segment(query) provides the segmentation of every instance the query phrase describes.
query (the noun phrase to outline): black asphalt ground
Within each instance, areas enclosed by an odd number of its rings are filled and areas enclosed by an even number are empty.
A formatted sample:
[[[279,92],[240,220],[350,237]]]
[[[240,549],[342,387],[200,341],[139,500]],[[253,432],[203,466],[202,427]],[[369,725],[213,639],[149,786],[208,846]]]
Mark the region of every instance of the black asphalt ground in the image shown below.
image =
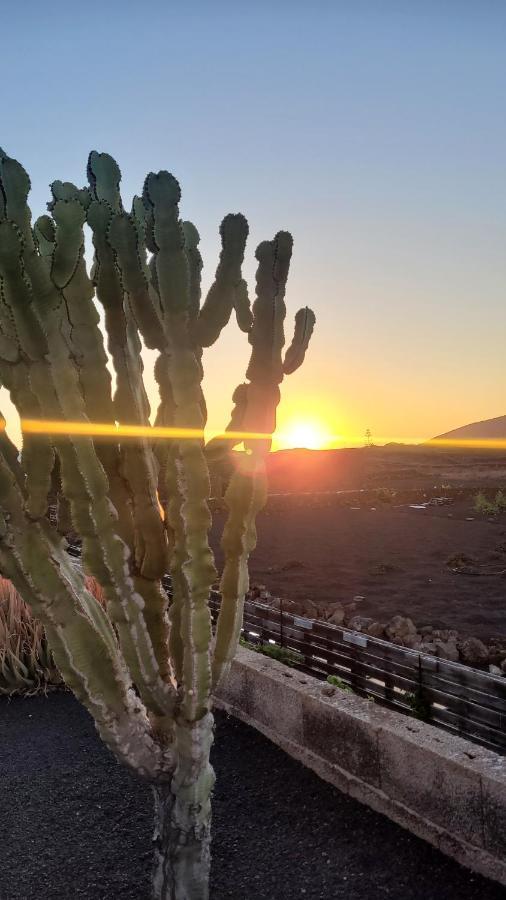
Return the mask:
[[[506,890],[466,871],[417,838],[329,786],[253,730],[234,719],[219,714],[213,758],[218,777],[214,800],[212,898],[240,900],[383,900],[505,900]],[[151,796],[148,788],[120,767],[98,740],[91,720],[70,694],[61,692],[45,698],[0,700],[0,900],[148,900],[151,857]]]

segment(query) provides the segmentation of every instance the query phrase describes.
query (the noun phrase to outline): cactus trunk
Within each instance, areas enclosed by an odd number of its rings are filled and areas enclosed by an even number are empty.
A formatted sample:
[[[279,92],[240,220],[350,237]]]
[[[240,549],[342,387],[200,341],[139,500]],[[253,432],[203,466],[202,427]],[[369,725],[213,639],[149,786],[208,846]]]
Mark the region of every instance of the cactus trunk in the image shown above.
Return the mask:
[[[209,892],[211,822],[211,794],[214,782],[214,774],[209,762],[209,753],[212,741],[213,717],[209,714],[199,723],[180,722],[176,726],[176,767],[171,783],[160,782],[153,784],[155,807],[153,892],[154,900],[207,900]]]
[[[154,837],[153,900],[209,900],[210,848],[210,827],[211,813],[209,812],[205,833],[189,836],[187,831],[176,825],[173,820],[174,796],[170,787],[163,784],[153,786],[155,803],[154,820]]]

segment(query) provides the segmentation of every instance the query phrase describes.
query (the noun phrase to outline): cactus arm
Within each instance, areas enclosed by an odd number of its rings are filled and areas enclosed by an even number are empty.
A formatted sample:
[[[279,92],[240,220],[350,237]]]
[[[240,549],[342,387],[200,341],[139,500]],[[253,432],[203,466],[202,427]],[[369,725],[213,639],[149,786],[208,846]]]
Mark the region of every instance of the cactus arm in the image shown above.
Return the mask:
[[[277,406],[280,398],[279,386],[285,373],[290,373],[302,364],[314,326],[314,314],[308,309],[297,312],[295,336],[283,362],[285,304],[284,299],[292,248],[292,237],[285,232],[279,232],[273,242],[263,242],[257,249],[257,293],[253,308],[253,323],[249,335],[252,351],[247,374],[250,383],[238,387],[234,395],[235,404],[229,429],[241,428],[246,431],[270,434],[275,430]],[[240,635],[244,597],[248,586],[247,565],[248,557],[256,543],[255,519],[266,500],[265,456],[270,448],[270,440],[244,439],[244,445],[248,453],[232,477],[225,499],[229,512],[222,539],[225,561],[221,582],[222,600],[216,631],[213,660],[213,686],[217,685],[228,669],[235,653]],[[208,453],[214,455],[223,452],[224,441],[219,439],[208,446]]]
[[[294,335],[292,341],[285,354],[283,365],[283,370],[284,374],[291,374],[299,368],[302,364],[314,329],[315,321],[315,316],[313,311],[307,307],[301,309],[296,313]]]
[[[201,292],[201,274],[203,266],[203,261],[198,246],[200,242],[200,236],[198,230],[192,222],[185,220],[182,224],[184,239],[184,244],[188,267],[189,277],[189,296],[188,315],[190,320],[194,319],[198,316],[200,308]]]
[[[0,372],[2,380],[22,415],[33,417],[40,415],[40,406],[30,387],[29,378],[29,361],[46,352],[47,344],[32,307],[30,285],[23,271],[21,258],[24,246],[21,233],[15,224],[5,219],[0,222],[0,268],[2,287],[2,301],[0,307],[0,316],[2,325],[9,337],[10,351],[0,362]],[[35,517],[45,514],[54,458],[51,442],[45,437],[40,438],[28,437],[23,440],[22,465],[26,472],[27,504],[30,514]],[[21,360],[20,350],[22,340],[26,362]],[[19,298],[19,305],[14,301]]]
[[[23,497],[4,460],[0,456],[0,507],[8,512],[8,517],[3,516],[0,525],[0,568],[32,606],[34,612],[46,627],[55,659],[68,684],[93,715],[102,738],[124,762],[149,778],[162,767],[161,754],[151,735],[147,715],[140,702],[133,695],[112,629],[96,600],[86,591],[82,577],[66,559],[62,544],[51,535],[48,522],[32,523],[28,530],[23,508]]]
[[[113,157],[106,153],[99,153],[95,151],[91,151],[88,158],[87,173],[92,193],[98,202],[104,202],[108,208],[115,212],[121,212],[123,208],[121,199],[120,190],[121,173],[118,165]]]
[[[26,474],[25,486],[27,495],[26,503],[28,515],[32,518],[37,519],[46,514],[48,505],[48,497],[51,484],[51,473],[54,465],[55,453],[51,438],[46,435],[30,435],[22,434],[21,464]],[[22,417],[37,419],[42,417],[40,402],[32,389],[30,381],[30,372],[29,367],[21,363],[11,369],[9,391],[11,399]]]
[[[128,550],[114,530],[115,517],[107,495],[107,484],[103,470],[98,462],[91,439],[80,437],[55,438],[55,445],[61,462],[63,491],[70,502],[74,527],[83,539],[83,564],[98,580],[105,592],[110,616],[117,628],[122,649],[133,679],[146,705],[158,714],[165,714],[172,709],[174,701],[173,690],[162,680],[143,614],[144,601],[136,590],[128,571]],[[48,383],[46,373],[33,366],[32,382],[36,391],[41,398],[43,408],[49,411],[49,418],[55,418],[55,407],[60,400],[64,418],[71,418],[69,412],[75,416],[79,394],[76,373],[74,385],[66,391],[62,391],[63,374],[54,366],[54,380],[59,383],[59,397],[55,398],[53,385]]]
[[[202,441],[186,440],[180,444],[179,472],[182,492],[184,499],[180,509],[184,525],[186,559],[182,567],[189,593],[188,600],[183,606],[181,623],[184,647],[183,676],[184,697],[182,705],[183,713],[189,721],[195,721],[201,717],[209,702],[211,686],[210,648],[211,640],[211,619],[208,604],[210,588],[217,575],[208,539],[211,519],[208,503],[210,492],[210,478]],[[171,378],[176,406],[176,426],[202,429],[204,425],[200,399],[200,370],[195,355],[189,350],[171,354]]]
[[[241,271],[248,231],[248,223],[242,214],[229,214],[224,219],[220,228],[222,248],[214,282],[209,291],[193,329],[196,342],[201,347],[211,346],[218,338],[224,326],[228,323],[232,310],[237,304],[239,322],[247,328],[249,324],[247,313],[249,305],[247,299],[247,288],[242,278]]]
[[[249,587],[248,562],[249,556],[256,546],[256,515],[266,503],[266,485],[265,464],[263,459],[257,460],[252,456],[246,456],[232,476],[225,495],[225,503],[229,511],[221,542],[225,560],[220,584],[221,598],[220,610],[217,623],[213,657],[213,689],[214,691],[229,668],[238,646],[243,620],[244,599]]]
[[[67,321],[63,318],[61,327],[65,330],[70,353],[79,371],[79,381],[85,405],[85,413],[91,421],[111,423],[115,419],[111,393],[111,377],[107,367],[107,359],[99,326],[99,317],[93,302],[93,286],[87,274],[84,259],[84,244],[82,226],[90,200],[88,190],[80,190],[70,183],[54,182],[51,187],[54,200],[49,206],[55,217],[56,223],[47,215],[39,218],[35,223],[34,234],[42,259],[46,260],[53,274],[62,268],[62,257],[68,256],[68,248],[72,247],[74,256],[68,261],[68,268],[73,272],[71,280],[62,290],[65,301]],[[118,532],[129,548],[133,550],[134,542],[130,492],[120,470],[121,463],[119,445],[112,441],[96,442],[95,447],[99,459],[105,470],[109,483],[109,495],[118,515]],[[61,217],[69,207],[77,207],[70,220],[67,213],[65,231],[59,224]]]
[[[135,219],[122,211],[119,195],[119,170],[110,165],[110,171],[114,173],[116,196],[102,181],[101,171],[94,172],[98,154],[90,154],[89,173],[95,198],[90,205],[88,219],[92,227],[96,256],[97,294],[105,310],[110,350],[117,377],[117,389],[115,399],[115,417],[120,423],[149,424],[149,407],[142,380],[141,347],[131,309],[149,346],[163,347],[163,329],[157,312],[154,291],[149,285],[143,260],[144,251]],[[123,446],[123,471],[132,496],[135,533],[134,556],[134,582],[136,591],[142,595],[144,606],[143,614],[162,678],[167,681],[169,674],[167,655],[168,627],[166,612],[166,598],[158,580],[167,570],[167,550],[165,530],[160,517],[157,494],[158,466],[148,439],[138,439]],[[117,211],[114,215],[99,196],[112,198]]]
[[[182,714],[188,721],[195,721],[203,716],[210,703],[211,677],[210,647],[211,641],[211,621],[208,603],[210,588],[216,577],[213,555],[208,540],[211,518],[209,509],[210,481],[202,440],[185,440],[179,444],[178,480],[183,499],[180,512],[184,525],[184,546],[181,550],[182,572],[188,588],[188,594],[181,609],[181,631],[183,647],[182,685],[183,697],[181,708]],[[190,278],[188,260],[184,244],[184,233],[179,218],[180,189],[176,180],[166,172],[148,175],[144,184],[143,199],[151,221],[151,238],[154,251],[156,273],[168,341],[168,370],[175,407],[175,426],[204,430],[205,415],[201,389],[202,369],[198,356],[194,351],[188,329],[188,311],[190,307]]]
[[[251,329],[253,322],[253,315],[251,310],[247,284],[245,280],[241,279],[237,284],[235,290],[234,304],[237,323],[241,331],[248,333]]]
[[[143,191],[143,201],[146,208],[149,224],[147,232],[148,245],[154,253],[154,265],[156,273],[156,283],[162,306],[164,317],[187,312],[190,304],[189,295],[189,269],[187,256],[184,249],[184,233],[179,217],[178,205],[181,195],[179,183],[169,172],[162,171],[156,174],[150,172],[145,181]]]
[[[225,430],[225,434],[212,438],[206,445],[206,455],[209,460],[213,462],[227,455],[229,451],[239,444],[244,440],[240,435],[244,427],[244,420],[247,407],[247,401],[249,384],[244,383],[237,386],[233,394],[232,399],[234,404],[229,422]],[[226,433],[232,433],[234,436],[228,438]]]
[[[108,234],[108,240],[116,256],[116,263],[121,275],[122,287],[128,297],[131,308],[147,348],[163,350],[165,346],[162,323],[158,310],[158,301],[149,280],[149,272],[146,264],[144,247],[139,227],[134,217],[124,213],[118,214],[111,217]]]
[[[121,423],[147,425],[149,415],[149,406],[142,379],[141,348],[136,329],[129,307],[125,302],[121,278],[125,271],[119,268],[116,252],[110,241],[110,229],[114,223],[113,234],[122,250],[122,220],[112,214],[110,207],[97,197],[112,196],[110,184],[102,185],[101,173],[105,156],[91,153],[89,165],[92,186],[96,196],[88,208],[88,222],[92,228],[96,259],[94,274],[98,298],[104,307],[110,351],[117,376],[117,388],[115,398],[115,418]],[[132,490],[135,530],[135,563],[140,575],[149,579],[160,578],[166,568],[167,555],[163,525],[160,518],[156,491],[157,477],[156,464],[152,449],[146,438],[129,442],[124,448],[124,474]],[[113,160],[107,171],[119,172]],[[103,162],[96,173],[94,166],[99,157]],[[115,206],[121,210],[119,195],[115,199]],[[130,271],[127,278],[130,288],[132,276]]]
[[[177,448],[172,448],[169,452],[166,464],[165,475],[165,484],[167,493],[166,510],[167,524],[171,537],[170,571],[172,588],[172,597],[169,609],[170,630],[169,635],[169,647],[170,657],[176,680],[180,685],[183,681],[184,647],[182,627],[182,621],[183,611],[190,601],[188,583],[185,577],[183,566],[187,562],[188,554],[185,533],[185,525],[182,513],[182,507],[184,499],[179,482]]]

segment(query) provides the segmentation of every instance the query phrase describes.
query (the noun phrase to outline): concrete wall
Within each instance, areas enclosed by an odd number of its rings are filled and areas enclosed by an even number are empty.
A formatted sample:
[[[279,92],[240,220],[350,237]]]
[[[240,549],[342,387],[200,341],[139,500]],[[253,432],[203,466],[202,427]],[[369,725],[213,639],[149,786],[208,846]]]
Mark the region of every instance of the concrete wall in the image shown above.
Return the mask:
[[[228,677],[217,697],[217,704],[254,727],[332,784],[426,840],[462,864],[506,885],[506,759],[491,751],[316,680],[241,647]]]

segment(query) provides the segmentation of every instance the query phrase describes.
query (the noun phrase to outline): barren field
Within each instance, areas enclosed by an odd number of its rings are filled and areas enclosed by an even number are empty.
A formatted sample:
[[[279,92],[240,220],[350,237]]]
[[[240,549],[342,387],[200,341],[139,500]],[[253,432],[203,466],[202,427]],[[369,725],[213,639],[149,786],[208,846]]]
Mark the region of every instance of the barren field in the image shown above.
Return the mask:
[[[250,561],[251,584],[262,583],[273,594],[293,600],[311,600],[321,606],[337,600],[344,604],[355,602],[357,613],[385,622],[396,614],[408,616],[419,626],[432,625],[458,629],[461,633],[486,638],[506,635],[506,576],[506,525],[506,514],[490,520],[474,512],[472,498],[458,500],[448,506],[414,509],[407,503],[372,506],[369,492],[361,498],[360,493],[346,501],[351,505],[342,506],[342,498],[317,494],[270,498],[267,507],[258,517],[258,546]],[[217,513],[213,533],[215,547],[224,519],[224,513]]]

